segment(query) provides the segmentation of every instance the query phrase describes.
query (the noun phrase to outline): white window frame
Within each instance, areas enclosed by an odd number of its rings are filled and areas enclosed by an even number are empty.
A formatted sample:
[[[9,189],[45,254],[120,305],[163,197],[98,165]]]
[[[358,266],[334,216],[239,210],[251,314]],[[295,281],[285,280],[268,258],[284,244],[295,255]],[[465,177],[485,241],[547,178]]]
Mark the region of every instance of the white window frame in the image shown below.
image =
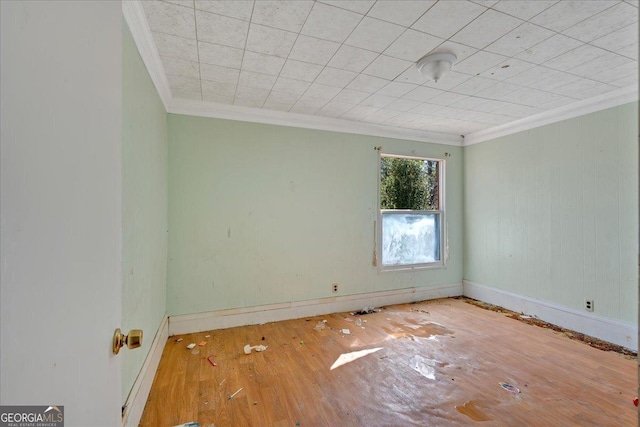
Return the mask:
[[[411,271],[416,270],[446,268],[446,264],[448,257],[447,223],[445,214],[446,210],[445,203],[446,196],[445,192],[446,164],[445,159],[419,156],[410,156],[387,153],[383,153],[379,151],[378,162],[378,180],[377,223],[375,233],[375,263],[378,268],[378,272],[382,273],[400,271]],[[425,263],[390,265],[383,265],[382,253],[383,249],[382,244],[382,217],[383,211],[388,212],[400,212],[421,214],[428,213],[435,213],[439,214],[440,224],[439,223],[440,235],[440,260],[435,262]],[[402,210],[398,209],[386,210],[381,210],[381,162],[383,157],[432,161],[438,162],[438,172],[439,182],[438,184],[439,210]]]

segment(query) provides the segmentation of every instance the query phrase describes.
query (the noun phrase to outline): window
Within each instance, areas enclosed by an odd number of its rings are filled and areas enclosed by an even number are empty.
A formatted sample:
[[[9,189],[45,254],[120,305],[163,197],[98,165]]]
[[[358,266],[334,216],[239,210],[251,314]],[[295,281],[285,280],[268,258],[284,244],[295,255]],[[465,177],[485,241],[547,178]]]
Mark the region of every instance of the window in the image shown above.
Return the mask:
[[[444,240],[443,221],[444,212],[442,179],[445,161],[433,159],[385,155],[380,156],[380,208],[378,240],[381,244],[377,254],[382,270],[387,270],[430,267],[444,265],[442,250],[442,241]]]

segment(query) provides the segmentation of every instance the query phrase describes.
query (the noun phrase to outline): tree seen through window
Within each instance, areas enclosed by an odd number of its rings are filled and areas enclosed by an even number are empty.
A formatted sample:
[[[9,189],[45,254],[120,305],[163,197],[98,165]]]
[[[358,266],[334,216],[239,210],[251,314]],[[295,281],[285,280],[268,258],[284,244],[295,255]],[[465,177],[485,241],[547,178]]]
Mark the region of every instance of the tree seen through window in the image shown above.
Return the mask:
[[[410,159],[395,157],[381,157],[381,209],[437,210],[439,209],[439,191],[438,161],[432,160]]]

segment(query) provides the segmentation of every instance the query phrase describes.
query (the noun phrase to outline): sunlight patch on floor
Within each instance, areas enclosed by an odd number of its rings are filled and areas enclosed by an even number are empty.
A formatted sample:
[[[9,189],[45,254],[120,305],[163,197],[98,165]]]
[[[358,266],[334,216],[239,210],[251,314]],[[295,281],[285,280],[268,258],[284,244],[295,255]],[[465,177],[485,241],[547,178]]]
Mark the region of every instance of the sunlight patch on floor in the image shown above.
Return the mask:
[[[332,370],[341,366],[378,351],[384,348],[381,347],[379,348],[375,348],[357,351],[349,353],[345,353],[341,354],[337,360],[333,364],[329,370]]]

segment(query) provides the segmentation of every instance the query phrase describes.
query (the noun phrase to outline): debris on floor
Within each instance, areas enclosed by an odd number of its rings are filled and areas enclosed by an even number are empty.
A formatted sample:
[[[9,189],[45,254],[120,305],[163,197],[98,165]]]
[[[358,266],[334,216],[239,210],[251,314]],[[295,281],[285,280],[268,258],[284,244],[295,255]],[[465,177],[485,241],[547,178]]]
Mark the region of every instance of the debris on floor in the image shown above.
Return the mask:
[[[174,341],[178,343],[183,341],[183,338],[178,338]]]
[[[326,326],[324,322],[320,321],[319,320],[313,330],[320,331],[324,330]]]
[[[198,422],[188,422],[186,423],[174,426],[175,427],[200,427],[200,423]]]
[[[205,338],[209,338],[211,336],[209,335],[205,335]]]
[[[498,306],[462,296],[453,298],[459,299],[469,304],[488,310],[504,314],[507,317],[532,325],[552,330],[561,334],[573,340],[582,342],[592,347],[605,351],[611,351],[619,354],[628,359],[637,360],[637,353],[621,346],[593,337],[558,326],[541,320],[534,316],[527,316]]]
[[[209,362],[213,367],[217,366],[217,362],[216,364],[213,360],[213,356],[209,356],[208,358],[207,356],[207,359]]]
[[[350,329],[344,328],[345,329],[341,329],[341,333],[345,335],[350,335]]]
[[[508,383],[504,382],[500,382],[499,385],[504,389],[515,394],[521,393],[520,392],[520,390],[516,387]]]
[[[638,407],[639,401],[638,402],[638,397],[635,397],[633,400],[633,404],[637,407]]]
[[[192,349],[197,345],[194,343],[190,343],[187,347],[187,349],[191,350]]]
[[[244,346],[244,353],[248,355],[249,354],[251,353],[254,348],[257,352],[262,352],[266,350],[269,347],[263,345],[251,346],[248,344]]]
[[[241,391],[243,390],[243,387],[242,387],[228,397],[228,400],[230,400],[235,396]]]
[[[368,314],[375,313],[382,311],[380,308],[370,307],[366,306],[368,307],[364,307],[362,310],[350,313],[353,315],[364,315]]]
[[[226,381],[226,379],[224,379],[220,382],[219,387],[221,387]]]
[[[201,341],[198,345],[202,347],[206,346],[207,344],[207,342],[205,341]]]
[[[362,325],[362,320],[359,318],[357,318],[355,324],[357,326],[361,327]]]

